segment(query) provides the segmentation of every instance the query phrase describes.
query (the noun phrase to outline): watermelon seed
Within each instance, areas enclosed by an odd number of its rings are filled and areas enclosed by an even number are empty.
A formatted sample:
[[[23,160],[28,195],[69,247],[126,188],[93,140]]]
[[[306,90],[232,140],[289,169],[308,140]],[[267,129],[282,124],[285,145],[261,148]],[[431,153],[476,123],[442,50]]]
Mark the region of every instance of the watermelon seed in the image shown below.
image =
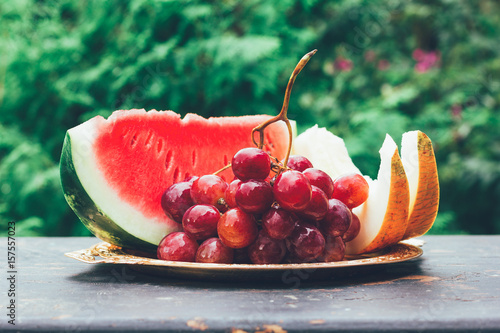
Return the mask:
[[[176,183],[180,181],[179,176],[179,169],[177,166],[174,171],[173,177],[174,181],[172,182]]]
[[[158,140],[157,149],[157,153],[160,154],[161,154],[163,146],[163,140],[161,139]]]
[[[224,155],[224,160],[223,164],[226,165],[229,163],[227,155]]]
[[[145,147],[149,148],[150,146],[151,148],[152,142],[154,132],[153,131],[149,131],[145,142]]]
[[[193,150],[192,155],[192,162],[193,168],[196,164],[197,155],[196,157],[196,151]]]
[[[132,137],[132,138],[130,142],[130,147],[133,148],[134,148],[137,142],[137,134],[134,134]]]
[[[172,152],[170,149],[167,153],[166,159],[165,160],[165,164],[166,170],[169,170],[171,161],[172,159]]]

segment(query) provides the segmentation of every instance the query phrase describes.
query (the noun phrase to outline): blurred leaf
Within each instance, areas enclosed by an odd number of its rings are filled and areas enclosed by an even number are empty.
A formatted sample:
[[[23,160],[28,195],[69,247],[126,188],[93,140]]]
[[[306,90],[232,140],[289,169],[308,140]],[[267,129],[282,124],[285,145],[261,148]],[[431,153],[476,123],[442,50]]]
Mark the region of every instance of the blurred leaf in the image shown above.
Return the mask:
[[[58,184],[57,167],[65,131],[96,115],[108,116],[116,109],[142,108],[163,110],[171,109],[183,115],[191,111],[206,117],[268,113],[274,115],[280,110],[286,85],[294,66],[305,53],[317,47],[318,51],[297,78],[290,101],[289,116],[297,121],[299,130],[303,130],[317,123],[344,138],[355,162],[367,174],[375,177],[379,164],[378,151],[387,132],[399,143],[402,132],[419,129],[429,135],[434,144],[443,193],[435,232],[500,232],[497,209],[499,175],[495,167],[500,161],[500,49],[498,41],[500,16],[500,3],[492,0],[383,1],[351,0],[220,1],[158,1],[146,0],[76,1],[0,0],[0,191],[0,217],[2,222],[13,219],[26,226],[26,234],[87,234],[65,203]],[[469,212],[479,212],[477,219]],[[44,197],[55,198],[48,203]]]

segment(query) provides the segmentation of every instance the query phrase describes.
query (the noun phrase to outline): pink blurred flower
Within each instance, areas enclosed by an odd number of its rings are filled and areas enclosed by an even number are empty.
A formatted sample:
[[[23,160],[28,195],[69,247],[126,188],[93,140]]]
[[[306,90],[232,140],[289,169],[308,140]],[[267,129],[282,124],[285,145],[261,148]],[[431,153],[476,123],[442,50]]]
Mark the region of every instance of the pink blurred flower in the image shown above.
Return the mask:
[[[384,71],[390,68],[390,62],[386,59],[380,59],[378,62],[377,67],[379,70]]]
[[[415,65],[415,71],[421,73],[425,73],[433,67],[437,67],[439,61],[441,56],[439,51],[432,51],[426,52],[420,49],[415,49],[412,55],[417,62]]]
[[[348,71],[352,70],[353,66],[353,64],[351,60],[343,58],[344,57],[337,57],[337,59],[335,61],[335,69],[337,69],[341,71]]]
[[[424,62],[418,62],[415,66],[415,70],[420,73],[424,73],[428,71],[432,66],[428,63]]]
[[[425,53],[422,49],[418,48],[414,50],[412,55],[413,59],[417,61],[418,62],[422,60],[425,55]]]
[[[425,61],[429,63],[435,64],[436,62],[440,60],[440,53],[436,51],[432,51],[432,52],[427,53],[423,61]]]

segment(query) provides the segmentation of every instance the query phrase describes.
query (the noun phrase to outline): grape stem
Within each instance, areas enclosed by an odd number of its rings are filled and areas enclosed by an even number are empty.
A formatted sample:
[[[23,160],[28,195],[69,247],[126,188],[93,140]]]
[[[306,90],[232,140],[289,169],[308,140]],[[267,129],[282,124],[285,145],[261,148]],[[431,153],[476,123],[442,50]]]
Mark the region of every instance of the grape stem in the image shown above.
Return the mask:
[[[230,163],[228,164],[222,168],[213,173],[213,175],[216,175],[225,170],[231,167],[232,164]]]
[[[287,114],[291,92],[295,79],[310,59],[318,50],[315,49],[303,56],[295,68],[290,77],[286,88],[284,100],[282,108],[278,115],[266,121],[252,129],[251,135],[253,143],[260,149],[262,149],[264,145],[264,131],[266,127],[273,123],[280,121],[284,121],[287,127],[289,135],[289,143],[287,153],[282,167],[276,158],[277,164],[274,164],[275,173],[279,173],[286,168],[290,155],[293,137],[293,131],[289,120]],[[215,175],[231,167],[231,163],[213,173]],[[259,131],[259,143],[256,142],[254,133]]]
[[[286,168],[290,155],[292,145],[292,141],[293,137],[292,128],[289,120],[287,114],[291,92],[294,83],[297,76],[300,72],[305,66],[310,59],[317,51],[315,48],[314,50],[310,52],[303,56],[297,65],[291,75],[286,88],[284,100],[280,113],[276,116],[268,120],[254,128],[251,133],[252,140],[256,146],[260,149],[262,149],[264,145],[264,131],[266,127],[273,123],[280,121],[284,121],[287,127],[289,135],[289,144],[286,156],[283,164],[284,168]],[[254,134],[255,132],[259,132],[259,143],[256,142]]]

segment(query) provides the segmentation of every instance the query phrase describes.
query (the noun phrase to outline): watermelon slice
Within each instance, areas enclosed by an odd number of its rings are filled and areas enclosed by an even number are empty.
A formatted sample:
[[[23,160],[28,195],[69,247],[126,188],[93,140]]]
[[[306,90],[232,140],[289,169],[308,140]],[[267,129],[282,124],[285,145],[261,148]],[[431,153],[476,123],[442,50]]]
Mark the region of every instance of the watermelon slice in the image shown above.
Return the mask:
[[[271,117],[266,115],[236,117],[204,118],[190,113],[183,118],[171,111],[160,111],[130,110],[114,112],[108,119],[98,116],[67,131],[63,147],[60,164],[61,182],[67,202],[86,227],[100,239],[116,245],[134,249],[153,250],[166,234],[180,229],[180,225],[167,217],[160,206],[161,195],[170,185],[193,175],[201,175],[213,173],[229,163],[236,152],[241,148],[254,146],[250,130]],[[284,159],[288,143],[288,133],[285,124],[280,122],[266,128],[264,149],[279,159]],[[229,182],[234,178],[229,168],[220,175]]]

